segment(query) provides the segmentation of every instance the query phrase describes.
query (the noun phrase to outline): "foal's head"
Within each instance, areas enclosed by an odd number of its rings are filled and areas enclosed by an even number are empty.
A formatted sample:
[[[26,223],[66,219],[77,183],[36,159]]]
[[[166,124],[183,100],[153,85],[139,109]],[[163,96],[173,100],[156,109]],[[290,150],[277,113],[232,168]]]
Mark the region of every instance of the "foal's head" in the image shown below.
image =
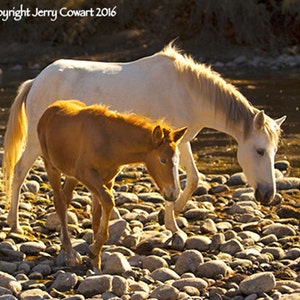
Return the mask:
[[[152,176],[159,188],[162,194],[166,200],[170,201],[174,201],[178,198],[180,190],[179,185],[178,170],[179,156],[179,152],[176,146],[186,133],[187,129],[186,127],[174,131],[167,129],[163,128],[159,125],[153,129],[152,134],[151,145],[150,150],[147,154],[145,163],[150,175]]]

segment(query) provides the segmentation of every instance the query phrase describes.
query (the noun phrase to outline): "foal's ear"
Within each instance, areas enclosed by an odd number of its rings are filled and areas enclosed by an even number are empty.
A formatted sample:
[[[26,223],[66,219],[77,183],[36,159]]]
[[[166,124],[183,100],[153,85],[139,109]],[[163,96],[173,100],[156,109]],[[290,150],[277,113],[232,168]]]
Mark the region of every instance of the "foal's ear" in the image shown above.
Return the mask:
[[[161,129],[160,125],[158,125],[153,129],[152,136],[152,141],[155,146],[156,146],[160,145],[163,141],[164,135],[162,128]]]
[[[260,130],[263,129],[265,122],[265,115],[263,110],[259,111],[254,117],[253,124],[254,122],[254,127],[256,130]]]
[[[177,130],[173,132],[174,141],[175,143],[180,141],[183,138],[187,131],[187,127],[183,127],[183,128]]]

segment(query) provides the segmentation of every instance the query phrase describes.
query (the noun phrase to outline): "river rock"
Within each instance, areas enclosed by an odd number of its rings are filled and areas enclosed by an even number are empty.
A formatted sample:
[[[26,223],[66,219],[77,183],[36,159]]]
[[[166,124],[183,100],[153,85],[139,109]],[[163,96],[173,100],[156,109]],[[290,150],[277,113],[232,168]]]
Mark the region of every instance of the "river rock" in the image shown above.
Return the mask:
[[[125,220],[121,219],[117,219],[115,220],[111,220],[109,223],[109,237],[107,241],[106,240],[106,244],[119,244],[121,236],[126,232],[127,223]]]
[[[230,177],[230,178],[226,184],[229,186],[236,186],[243,185],[247,183],[247,180],[245,174],[243,172],[239,172],[234,174]]]
[[[42,274],[44,276],[50,275],[52,271],[51,267],[47,263],[43,262],[41,263],[40,263],[33,267],[31,271],[34,272],[38,272]]]
[[[270,244],[271,243],[276,242],[278,239],[276,235],[274,234],[269,234],[260,238],[260,242],[261,242],[266,245]]]
[[[175,280],[180,278],[180,276],[174,271],[168,268],[163,268],[165,267],[161,268],[160,268],[152,272],[151,275],[154,280],[157,280],[161,282],[164,282],[171,279]]]
[[[197,271],[197,275],[201,277],[217,279],[220,275],[222,276],[226,276],[230,274],[232,272],[231,268],[226,265],[227,264],[220,260],[215,260],[213,261],[209,261],[202,264],[198,266]]]
[[[42,251],[45,251],[46,247],[44,243],[40,241],[38,242],[26,242],[21,245],[20,250],[24,253],[28,255],[34,255],[38,254]]]
[[[79,284],[77,291],[78,293],[83,295],[86,297],[93,297],[94,295],[101,294],[105,292],[110,290],[112,286],[112,280],[113,276],[109,275],[98,275],[94,276],[88,277]]]
[[[178,258],[175,264],[175,272],[180,275],[181,275],[188,272],[196,273],[198,266],[204,262],[203,259],[201,252],[194,249],[190,249],[192,250],[185,250]]]
[[[275,168],[281,171],[286,171],[284,172],[288,171],[289,167],[290,169],[290,163],[286,160],[282,160],[280,161],[276,161],[274,165]]]
[[[122,253],[117,252],[110,255],[109,255],[105,262],[103,270],[104,273],[106,273],[114,275],[121,275],[127,271],[131,271],[131,267],[129,263],[125,257]]]
[[[33,289],[31,289],[24,291],[20,293],[19,298],[21,300],[26,300],[30,299],[34,300],[41,299],[52,299],[51,295],[47,292],[37,288]]]
[[[146,202],[155,203],[153,204],[160,203],[164,203],[164,201],[165,201],[163,197],[160,193],[154,192],[150,192],[146,193],[139,193],[138,196],[140,199]]]
[[[184,213],[184,217],[189,220],[202,220],[208,215],[210,211],[208,209],[202,208],[194,208],[190,209]]]
[[[291,259],[294,260],[300,257],[300,248],[295,248],[297,247],[293,248],[292,248],[288,250],[287,251],[285,255],[286,260],[287,259]]]
[[[227,253],[231,255],[233,255],[238,252],[243,251],[244,249],[243,245],[237,240],[236,239],[232,239],[228,241],[226,241],[220,245],[220,250],[223,252]]]
[[[216,225],[212,219],[208,218],[209,219],[204,220],[202,224],[201,225],[201,232],[204,233],[213,233],[211,234],[217,233],[218,229],[217,231]]]
[[[272,234],[276,235],[277,238],[281,238],[287,236],[295,236],[296,234],[295,230],[291,227],[290,226],[278,223],[274,223],[264,227],[263,230],[263,235],[267,235]]]
[[[112,292],[116,295],[120,297],[128,293],[128,283],[126,279],[120,276],[116,275],[115,275],[112,280]]]
[[[281,247],[272,247],[268,246],[263,249],[262,249],[261,253],[268,253],[272,254],[275,259],[281,259],[285,256],[285,252],[284,251]]]
[[[0,286],[9,290],[15,295],[17,295],[22,289],[22,288],[21,284],[17,281],[16,282],[16,278],[8,274],[1,271],[0,272]]]
[[[0,260],[7,261],[12,261],[10,262],[16,261],[20,261],[24,260],[25,256],[25,254],[23,252],[19,251],[17,251],[3,247],[0,246]]]
[[[12,262],[0,261],[0,271],[13,275],[16,272],[17,268],[17,264]]]
[[[201,252],[204,252],[210,249],[211,239],[205,236],[193,236],[189,238],[188,238],[186,242],[186,249],[195,249]]]
[[[284,177],[282,178],[276,179],[276,186],[277,190],[283,190],[296,189],[300,189],[300,178],[294,177]]]
[[[158,248],[162,248],[166,246],[169,242],[173,234],[169,231],[158,232],[153,230],[147,230],[149,231],[144,231],[139,243],[137,246],[136,251],[139,254],[148,255],[146,254],[151,254],[152,249],[156,247]]]
[[[60,222],[57,214],[55,213],[57,212],[52,212],[54,213],[49,213],[47,217],[45,227],[50,230],[52,230],[59,231],[60,227]],[[72,224],[76,226],[78,226],[78,220],[77,215],[73,212],[69,211],[67,212],[68,220],[68,224]]]
[[[263,272],[261,273],[257,273],[250,276],[246,278],[242,281],[241,282],[239,286],[240,290],[245,294],[248,295],[256,293],[267,293],[274,289],[276,285],[276,282],[275,277],[272,272]]]
[[[184,278],[174,281],[172,284],[173,286],[180,290],[184,290],[182,289],[187,286],[191,286],[196,288],[200,291],[202,291],[207,288],[208,284],[204,279],[200,278]]]
[[[299,208],[293,207],[289,205],[281,205],[276,211],[277,215],[281,218],[295,218],[299,220],[300,220],[300,213]]]
[[[58,274],[51,286],[51,290],[53,288],[61,292],[69,291],[70,290],[74,288],[78,281],[78,277],[75,273],[67,272],[62,272]]]
[[[38,181],[33,180],[30,180],[26,181],[23,185],[23,189],[26,191],[28,191],[34,194],[37,194],[40,188],[40,185]]]
[[[150,287],[149,286],[146,282],[140,280],[138,281],[133,281],[129,283],[129,290],[132,291],[140,291],[146,293],[148,295],[150,291]]]
[[[174,287],[170,285],[166,284],[159,286],[153,290],[153,291],[150,296],[152,298],[158,299],[161,300],[177,300],[178,298],[178,293],[179,291]]]
[[[150,255],[146,257],[145,257],[142,264],[143,264],[143,268],[147,269],[152,272],[153,271],[160,268],[166,268],[168,267],[168,263],[162,258],[154,255]]]
[[[217,194],[227,192],[230,190],[228,186],[225,184],[219,184],[219,185],[211,187],[209,191],[209,193],[214,195]]]

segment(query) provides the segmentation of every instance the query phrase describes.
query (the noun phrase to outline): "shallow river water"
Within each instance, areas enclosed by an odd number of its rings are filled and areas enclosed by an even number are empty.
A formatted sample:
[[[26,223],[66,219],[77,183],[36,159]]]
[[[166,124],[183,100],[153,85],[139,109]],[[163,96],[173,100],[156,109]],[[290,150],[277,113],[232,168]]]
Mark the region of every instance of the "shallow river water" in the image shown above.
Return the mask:
[[[283,130],[282,137],[277,155],[275,160],[280,160],[284,159],[289,161],[291,165],[290,176],[300,176],[300,69],[273,70],[267,69],[256,69],[228,70],[220,69],[219,72],[230,82],[239,88],[239,89],[247,98],[251,102],[257,107],[265,110],[266,113],[273,118],[278,118],[283,115],[287,115],[287,119],[282,128]],[[198,136],[192,144],[199,170],[204,173],[227,173],[231,174],[240,170],[236,158],[236,144],[234,140],[227,135],[210,129],[204,129]],[[0,143],[2,147],[4,133],[8,115],[8,109],[12,100],[15,96],[17,88],[21,82],[27,79],[34,78],[41,71],[31,70],[21,71],[4,71],[2,77],[0,75]]]

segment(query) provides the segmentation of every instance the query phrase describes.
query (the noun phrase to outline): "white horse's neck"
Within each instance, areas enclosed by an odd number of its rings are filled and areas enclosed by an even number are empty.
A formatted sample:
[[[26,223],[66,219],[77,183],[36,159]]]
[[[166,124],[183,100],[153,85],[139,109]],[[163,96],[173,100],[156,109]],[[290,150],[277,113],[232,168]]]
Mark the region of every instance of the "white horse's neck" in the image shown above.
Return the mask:
[[[218,77],[216,81],[209,78],[204,80],[206,86],[203,90],[203,82],[201,82],[195,90],[196,91],[195,96],[197,99],[193,103],[197,103],[198,109],[195,110],[200,118],[198,121],[206,127],[215,129],[230,135],[237,140],[238,143],[243,140],[251,128],[253,123],[253,119],[258,110],[249,104],[245,97],[231,85],[226,83],[225,81]]]

